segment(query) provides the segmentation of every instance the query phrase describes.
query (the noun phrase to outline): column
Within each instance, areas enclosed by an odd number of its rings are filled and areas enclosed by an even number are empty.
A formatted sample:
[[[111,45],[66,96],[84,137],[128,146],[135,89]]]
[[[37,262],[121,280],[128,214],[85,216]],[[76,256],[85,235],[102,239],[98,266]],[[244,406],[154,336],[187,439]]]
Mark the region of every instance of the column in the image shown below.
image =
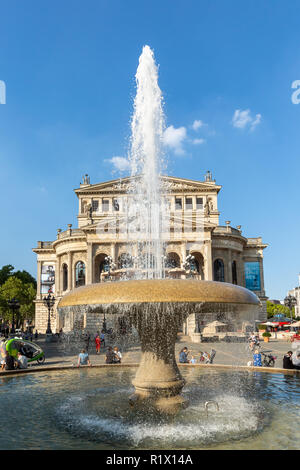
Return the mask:
[[[41,261],[38,261],[37,266],[37,298],[40,299],[41,299],[41,269],[42,265]]]
[[[62,257],[58,256],[55,263],[55,284],[56,296],[61,294],[62,290],[62,286],[61,265],[61,258]],[[56,309],[55,310],[56,312]]]
[[[264,278],[263,265],[263,261],[262,257],[259,261],[260,269],[260,277],[261,287],[261,291],[260,291],[262,296],[266,295],[265,294],[264,283]]]
[[[73,288],[72,281],[73,276],[72,275],[73,270],[72,263],[72,253],[73,252],[69,251],[68,256],[68,289],[67,289],[68,291],[72,289]]]
[[[232,278],[232,254],[231,249],[228,249],[227,252],[227,265],[228,269],[227,280],[225,279],[226,282],[232,283],[233,279]]]
[[[116,243],[112,243],[111,246],[111,257],[114,263],[116,263]]]
[[[92,243],[89,242],[87,245],[87,257],[86,276],[86,283],[87,285],[92,283],[93,281],[93,277],[92,273],[93,269],[93,247]]]
[[[205,259],[204,260],[204,268],[205,280],[213,280],[212,258],[212,246],[211,239],[205,241],[204,250]]]

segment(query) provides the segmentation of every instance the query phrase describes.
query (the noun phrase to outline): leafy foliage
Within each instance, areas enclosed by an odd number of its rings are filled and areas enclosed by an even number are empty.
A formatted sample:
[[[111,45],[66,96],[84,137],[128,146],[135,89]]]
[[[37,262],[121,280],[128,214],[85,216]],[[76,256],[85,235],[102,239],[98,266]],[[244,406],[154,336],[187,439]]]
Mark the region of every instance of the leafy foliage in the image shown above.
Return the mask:
[[[36,279],[31,275],[31,274],[24,270],[20,271],[20,270],[13,272],[15,268],[11,265],[4,265],[0,270],[0,286],[1,286],[12,276],[13,276],[19,279],[25,283],[29,283],[32,284],[36,289],[37,285]]]
[[[35,310],[33,302],[36,296],[36,280],[26,271],[21,271],[13,272],[14,268],[12,265],[5,265],[0,270],[0,316],[3,320],[11,322],[12,321],[13,313],[8,303],[12,298],[16,298],[20,304],[20,308],[15,316],[15,320],[18,320],[18,324],[22,323],[26,319],[33,319]]]
[[[289,308],[283,305],[279,304],[275,304],[269,301],[267,301],[267,314],[268,318],[272,317],[277,314],[280,313],[284,314],[285,316],[290,317],[290,312]],[[293,316],[294,314],[294,307],[293,309]]]

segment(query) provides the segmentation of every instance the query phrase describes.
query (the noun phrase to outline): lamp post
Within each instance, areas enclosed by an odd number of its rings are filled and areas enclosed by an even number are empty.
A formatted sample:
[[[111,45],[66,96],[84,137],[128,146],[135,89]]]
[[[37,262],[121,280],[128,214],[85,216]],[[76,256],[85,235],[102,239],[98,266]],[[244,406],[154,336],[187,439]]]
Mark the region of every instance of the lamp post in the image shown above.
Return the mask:
[[[12,298],[12,299],[8,301],[8,305],[11,309],[13,314],[12,323],[11,334],[15,334],[15,312],[17,312],[18,311],[20,307],[20,303],[19,302],[16,298]]]
[[[294,296],[290,295],[289,295],[285,297],[284,301],[284,305],[289,308],[291,317],[292,320],[292,310],[297,304],[297,300]]]
[[[46,333],[46,335],[52,335],[51,324],[51,318],[50,320],[51,310],[52,310],[56,300],[54,296],[49,293],[48,296],[43,298],[44,305],[48,308],[48,323]]]
[[[106,321],[105,313],[104,312],[103,324],[102,329],[105,334],[107,332]]]

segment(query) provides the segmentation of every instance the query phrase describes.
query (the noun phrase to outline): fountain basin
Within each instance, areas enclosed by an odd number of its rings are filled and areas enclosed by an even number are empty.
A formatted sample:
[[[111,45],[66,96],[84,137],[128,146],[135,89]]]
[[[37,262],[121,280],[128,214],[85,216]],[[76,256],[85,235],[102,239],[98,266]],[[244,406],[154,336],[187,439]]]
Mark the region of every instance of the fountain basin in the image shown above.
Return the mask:
[[[174,417],[143,414],[128,406],[128,399],[133,390],[131,383],[136,369],[120,366],[109,368],[89,368],[37,373],[2,377],[2,385],[0,389],[0,410],[5,431],[0,434],[0,450],[33,449],[73,449],[100,450],[173,449],[286,449],[299,449],[300,427],[299,401],[300,397],[300,377],[256,371],[214,370],[204,368],[184,367],[182,372],[187,384],[183,393],[190,402],[190,407]],[[217,400],[220,410],[210,408],[207,416],[204,405],[207,400]],[[23,430],[16,437],[16,429]]]

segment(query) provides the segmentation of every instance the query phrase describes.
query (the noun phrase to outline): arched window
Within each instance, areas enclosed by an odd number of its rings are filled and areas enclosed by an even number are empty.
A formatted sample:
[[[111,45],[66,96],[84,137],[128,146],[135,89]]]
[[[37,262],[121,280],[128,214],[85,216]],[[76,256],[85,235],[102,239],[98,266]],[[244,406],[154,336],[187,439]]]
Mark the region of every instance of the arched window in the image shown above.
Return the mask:
[[[171,268],[176,268],[180,267],[180,258],[178,254],[174,252],[171,252],[167,254],[167,258],[165,264],[166,268],[173,269]]]
[[[85,264],[81,261],[80,261],[76,263],[75,270],[75,286],[78,287],[84,285],[85,285]]]
[[[233,284],[237,284],[237,270],[236,261],[233,261],[232,264],[232,282]]]
[[[63,264],[62,269],[62,277],[63,287],[63,291],[66,291],[68,288],[68,266],[65,264]]]
[[[202,254],[198,252],[191,252],[191,254],[194,258],[190,263],[191,271],[195,274],[197,274],[203,281],[204,277],[204,259]]]
[[[133,267],[133,261],[131,255],[127,253],[122,253],[118,258],[118,268],[120,269],[124,269]]]
[[[224,262],[220,259],[216,259],[214,262],[214,280],[219,282],[223,282],[225,281],[224,276]]]

